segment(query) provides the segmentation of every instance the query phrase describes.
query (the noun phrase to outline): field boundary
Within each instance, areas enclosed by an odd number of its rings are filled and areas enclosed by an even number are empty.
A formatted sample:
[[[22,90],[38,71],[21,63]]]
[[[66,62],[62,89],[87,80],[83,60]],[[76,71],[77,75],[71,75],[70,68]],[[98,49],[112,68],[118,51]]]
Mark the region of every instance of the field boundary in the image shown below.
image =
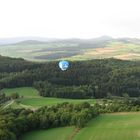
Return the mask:
[[[68,137],[68,140],[73,140],[73,139],[76,135],[81,129],[77,128],[76,127],[72,134]]]

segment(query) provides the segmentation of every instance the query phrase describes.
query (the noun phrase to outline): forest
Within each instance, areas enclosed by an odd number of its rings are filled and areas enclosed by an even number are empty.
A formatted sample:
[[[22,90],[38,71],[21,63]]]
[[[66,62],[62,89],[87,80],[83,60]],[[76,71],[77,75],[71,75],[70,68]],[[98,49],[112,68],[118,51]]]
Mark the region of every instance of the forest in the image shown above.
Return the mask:
[[[58,67],[58,61],[55,61],[43,63],[38,63],[26,61],[24,59],[16,58],[12,58],[4,57],[0,56],[0,89],[7,88],[21,87],[28,86],[33,86],[38,89],[41,96],[47,97],[70,98],[77,98],[75,99],[82,98],[103,98],[109,96],[122,96],[127,93],[131,97],[140,97],[140,61],[125,61],[111,58],[109,59],[98,59],[86,61],[70,61],[70,67],[66,72],[61,71]]]

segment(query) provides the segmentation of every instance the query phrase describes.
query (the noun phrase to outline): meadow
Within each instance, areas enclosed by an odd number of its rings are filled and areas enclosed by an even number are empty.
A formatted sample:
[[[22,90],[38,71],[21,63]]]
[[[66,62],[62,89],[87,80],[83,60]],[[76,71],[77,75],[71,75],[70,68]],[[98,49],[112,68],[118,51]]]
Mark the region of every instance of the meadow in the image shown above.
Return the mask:
[[[2,92],[6,94],[6,96],[10,96],[13,93],[17,93],[21,96],[23,97],[21,98],[16,100],[9,105],[13,107],[14,108],[18,108],[22,107],[29,108],[36,108],[47,105],[54,105],[59,103],[68,102],[78,104],[76,103],[86,102],[90,102],[88,103],[93,104],[95,103],[95,99],[71,99],[57,98],[43,97],[39,96],[38,92],[35,88],[31,87],[21,87],[19,88],[7,88],[2,90]]]
[[[61,140],[123,140],[139,140],[140,138],[140,123],[139,119],[140,117],[140,113],[114,113],[112,114],[107,114],[101,115],[98,117],[92,120],[88,123],[86,127],[83,128],[76,134],[70,139],[69,137],[73,135],[74,131],[74,128],[70,127],[61,128],[51,129],[50,130],[34,131],[26,134],[20,139],[23,140],[39,140],[37,139],[46,140],[56,140],[54,139]]]
[[[60,140],[70,140],[71,134],[73,133],[74,129],[74,127],[64,127],[60,128],[55,128],[47,130],[42,130],[38,131],[30,132],[24,135],[20,140],[57,140],[55,139]]]
[[[32,98],[39,97],[38,92],[37,90],[31,87],[22,87],[20,88],[12,88],[8,89],[8,88],[2,90],[2,92],[3,92],[7,95],[5,96],[9,96],[13,93],[17,93],[20,95],[18,96],[23,96],[25,98]]]
[[[116,114],[111,114],[101,115],[95,119],[94,119],[88,123],[86,127],[81,130],[75,137],[74,140],[123,140],[139,140],[140,138],[140,122],[139,117],[140,119],[140,113],[114,113]]]

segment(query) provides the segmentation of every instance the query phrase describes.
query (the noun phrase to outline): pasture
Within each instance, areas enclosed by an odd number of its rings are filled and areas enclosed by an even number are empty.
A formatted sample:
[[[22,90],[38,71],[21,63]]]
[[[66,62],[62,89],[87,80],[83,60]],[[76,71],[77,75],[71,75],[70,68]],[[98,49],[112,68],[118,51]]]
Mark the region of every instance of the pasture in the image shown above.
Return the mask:
[[[41,107],[47,105],[54,105],[59,103],[68,102],[78,104],[76,103],[86,102],[90,102],[88,103],[93,104],[95,103],[95,99],[71,99],[57,98],[43,97],[39,96],[38,92],[35,88],[29,87],[22,87],[18,88],[10,88],[4,89],[1,91],[7,95],[5,96],[9,96],[13,93],[18,93],[21,97],[22,95],[22,98],[15,100],[19,102],[12,102],[14,103],[9,106],[13,106],[11,107],[15,108],[23,107],[28,108],[33,108],[31,107],[36,108]]]
[[[75,132],[74,127],[68,127],[58,128],[47,130],[36,131],[30,132],[24,135],[20,140],[40,140],[38,139],[45,140],[89,140],[139,140],[140,138],[140,113],[114,113],[110,114],[107,114],[101,115],[94,119],[89,122],[85,128],[82,128],[76,135]]]
[[[34,88],[30,87],[22,87],[20,88],[7,88],[2,90],[2,92],[6,94],[6,96],[9,96],[13,93],[18,93],[19,95],[24,97],[25,98],[32,98],[39,97],[38,91]]]
[[[60,128],[55,128],[47,130],[36,131],[30,132],[24,135],[20,140],[70,140],[71,134],[73,133],[74,129],[74,127],[64,127]]]
[[[140,138],[140,113],[116,113],[112,114],[109,114],[101,115],[98,117],[89,122],[86,127],[81,130],[75,137],[73,140],[139,140]]]
[[[21,104],[27,105],[35,107],[39,107],[47,105],[54,105],[59,103],[68,102],[76,104],[79,103],[84,102],[88,102],[92,104],[95,103],[95,100],[91,99],[69,99],[55,98],[41,97],[39,98],[31,98],[33,99],[26,98],[21,100]]]

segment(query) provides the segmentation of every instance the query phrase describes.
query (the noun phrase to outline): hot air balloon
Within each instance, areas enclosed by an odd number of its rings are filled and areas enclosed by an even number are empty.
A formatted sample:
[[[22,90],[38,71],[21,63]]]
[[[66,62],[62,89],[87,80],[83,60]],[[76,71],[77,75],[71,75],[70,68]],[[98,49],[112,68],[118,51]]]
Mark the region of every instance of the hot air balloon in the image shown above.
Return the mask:
[[[64,60],[63,60],[59,62],[59,68],[63,71],[67,70],[69,67],[69,62]]]

